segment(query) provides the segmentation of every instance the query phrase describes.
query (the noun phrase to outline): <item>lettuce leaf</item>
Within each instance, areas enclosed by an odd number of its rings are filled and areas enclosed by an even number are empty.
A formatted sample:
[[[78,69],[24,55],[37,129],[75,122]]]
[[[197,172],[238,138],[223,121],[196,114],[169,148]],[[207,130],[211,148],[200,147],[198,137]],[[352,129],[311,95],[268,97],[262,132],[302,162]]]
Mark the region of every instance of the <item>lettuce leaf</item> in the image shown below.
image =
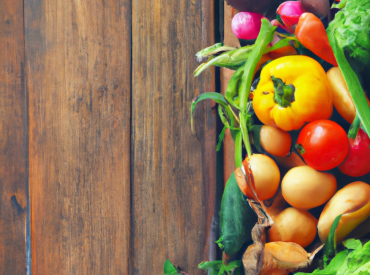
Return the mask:
[[[315,275],[370,275],[370,241],[363,245],[360,240],[350,239],[342,243],[347,249],[342,251],[335,256],[327,267],[321,270],[317,269],[311,273],[307,273],[299,272],[294,275],[306,275],[310,274]]]

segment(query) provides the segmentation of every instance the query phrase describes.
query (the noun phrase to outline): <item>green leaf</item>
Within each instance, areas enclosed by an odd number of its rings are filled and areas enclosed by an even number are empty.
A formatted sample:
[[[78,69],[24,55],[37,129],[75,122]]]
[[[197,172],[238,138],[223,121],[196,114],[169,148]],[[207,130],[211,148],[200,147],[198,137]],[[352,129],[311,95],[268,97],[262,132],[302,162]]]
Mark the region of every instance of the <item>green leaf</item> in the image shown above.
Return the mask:
[[[198,266],[198,268],[203,270],[214,269],[219,270],[223,264],[222,260],[219,260],[210,262],[209,261],[201,262]]]
[[[339,44],[338,38],[337,29],[341,27],[343,23],[342,21],[346,19],[343,13],[338,12],[335,18],[335,20],[331,22],[327,30],[329,41],[332,48],[338,64],[346,83],[350,93],[350,95],[356,108],[358,115],[365,128],[367,133],[370,133],[370,108],[363,90],[359,80],[356,74],[347,60],[345,56],[343,48]],[[356,44],[354,40],[352,44]],[[361,20],[359,16],[358,19]],[[352,35],[357,35],[353,33]]]
[[[312,273],[307,273],[299,272],[294,275],[305,275],[309,274],[316,275],[336,275],[338,271],[346,262],[347,256],[348,256],[348,252],[349,251],[345,250],[337,254],[335,258],[333,258],[333,259],[327,267],[322,270],[317,269]]]
[[[336,251],[336,236],[335,232],[338,225],[341,217],[343,215],[340,215],[336,217],[333,223],[329,232],[328,238],[325,244],[324,250],[324,254],[326,257],[328,259],[334,255]]]
[[[225,94],[226,99],[230,102],[231,105],[238,109],[240,108],[240,100],[239,96],[241,92],[241,87],[242,77],[244,73],[244,66],[241,66],[241,67],[237,69],[231,78],[228,84]]]
[[[222,94],[213,92],[208,92],[200,95],[193,100],[191,107],[191,125],[192,133],[194,133],[193,113],[195,109],[197,103],[203,100],[207,99],[211,99],[218,103],[220,107],[218,108],[223,108],[223,113],[226,117],[223,121],[229,128],[234,128],[237,123],[236,123],[234,115],[231,110],[228,103]],[[223,116],[220,115],[222,120]]]
[[[218,145],[217,143],[216,151],[218,152],[221,148],[223,139],[224,139],[225,132],[227,128],[227,126],[224,126],[219,136]]]
[[[345,264],[340,267],[342,268],[339,269],[337,274],[341,274],[360,275],[370,274],[370,242],[368,242],[364,245],[363,246],[358,243],[357,244],[352,242],[350,245],[347,241],[344,245],[349,245],[350,247],[355,248],[354,250],[350,252],[347,259]]]
[[[166,258],[164,265],[164,273],[167,274],[177,274],[177,270],[173,264],[167,259]]]
[[[236,254],[245,243],[251,241],[251,231],[257,220],[256,215],[244,198],[244,196],[237,183],[234,172],[233,172],[228,181],[225,188],[221,203],[220,218],[220,229],[221,237],[218,243],[220,247],[227,255],[232,256]]]

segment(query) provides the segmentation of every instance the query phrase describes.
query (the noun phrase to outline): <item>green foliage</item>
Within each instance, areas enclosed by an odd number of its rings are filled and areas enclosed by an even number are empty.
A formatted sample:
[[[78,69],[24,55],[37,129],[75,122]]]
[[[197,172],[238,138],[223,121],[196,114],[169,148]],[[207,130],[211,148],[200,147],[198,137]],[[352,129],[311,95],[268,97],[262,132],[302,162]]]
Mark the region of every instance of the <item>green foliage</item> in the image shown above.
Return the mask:
[[[251,241],[251,231],[257,220],[256,215],[244,198],[244,196],[237,183],[234,172],[233,172],[228,181],[225,188],[221,203],[220,218],[220,227],[221,237],[218,242],[220,247],[227,255],[231,256],[235,255],[246,242]]]
[[[203,262],[198,265],[198,268],[204,270],[210,270],[212,275],[222,275],[226,274],[231,275],[231,274],[236,275],[241,275],[242,273],[242,264],[240,260],[237,260],[230,263],[226,265],[224,265],[222,261],[218,260],[220,261],[207,262]]]
[[[336,251],[336,232],[335,234],[336,229],[338,226],[340,219],[342,215],[338,215],[340,216],[337,216],[333,223],[329,232],[328,238],[325,244],[324,252],[325,260],[326,258],[325,264],[327,260],[328,259],[334,255]]]
[[[358,65],[362,65],[365,66],[370,63],[370,0],[348,0],[342,10],[337,13],[333,21],[330,23],[329,28],[336,28],[336,38],[340,47],[354,59]]]
[[[164,273],[163,275],[173,274],[177,275],[175,274],[180,274],[172,263],[167,259],[166,258],[164,265]]]
[[[294,275],[306,275],[310,274],[315,275],[366,275],[370,274],[370,242],[368,242],[364,245],[362,245],[361,240],[350,239],[342,243],[347,249],[342,251],[335,256],[327,267],[321,270],[317,269],[312,273],[305,273],[299,272]]]

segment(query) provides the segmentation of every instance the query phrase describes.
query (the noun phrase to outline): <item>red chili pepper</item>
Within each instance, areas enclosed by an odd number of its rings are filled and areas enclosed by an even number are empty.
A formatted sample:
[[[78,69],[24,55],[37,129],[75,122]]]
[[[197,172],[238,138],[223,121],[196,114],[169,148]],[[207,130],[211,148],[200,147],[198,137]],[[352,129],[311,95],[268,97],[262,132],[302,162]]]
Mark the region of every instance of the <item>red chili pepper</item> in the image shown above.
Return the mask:
[[[295,35],[300,42],[308,49],[324,60],[333,65],[337,67],[338,65],[328,39],[328,37],[325,28],[320,19],[311,13],[303,13],[300,17],[299,21],[295,30]]]

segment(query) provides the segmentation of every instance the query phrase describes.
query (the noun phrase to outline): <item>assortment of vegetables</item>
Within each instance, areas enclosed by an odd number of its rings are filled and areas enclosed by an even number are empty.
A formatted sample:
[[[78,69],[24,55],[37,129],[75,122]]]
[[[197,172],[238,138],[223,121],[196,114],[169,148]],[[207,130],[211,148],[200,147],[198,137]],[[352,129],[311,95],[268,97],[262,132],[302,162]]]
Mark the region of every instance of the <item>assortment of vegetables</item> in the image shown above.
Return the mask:
[[[240,255],[244,252],[242,261],[245,274],[285,275],[303,268],[311,268],[312,273],[295,273],[300,274],[370,274],[370,243],[362,244],[360,240],[348,239],[352,231],[363,224],[370,216],[370,182],[364,182],[363,176],[370,172],[370,107],[364,90],[369,89],[370,49],[370,0],[344,0],[335,6],[341,8],[330,23],[329,0],[315,1],[302,0],[279,3],[274,19],[268,16],[269,12],[259,14],[254,10],[244,10],[235,16],[232,22],[232,31],[238,38],[249,41],[249,45],[238,48],[227,47],[219,43],[197,53],[197,57],[209,59],[195,70],[196,77],[210,66],[220,66],[236,71],[228,84],[225,96],[218,93],[205,93],[194,100],[191,109],[192,114],[197,103],[205,99],[214,99],[218,104],[218,111],[224,127],[220,135],[219,149],[226,129],[229,129],[235,142],[235,164],[237,168],[227,182],[221,203],[220,222],[220,238],[217,242],[223,253],[223,261],[201,263],[200,268],[212,270],[213,274],[242,274]],[[319,256],[324,253],[323,261],[313,260]]]

